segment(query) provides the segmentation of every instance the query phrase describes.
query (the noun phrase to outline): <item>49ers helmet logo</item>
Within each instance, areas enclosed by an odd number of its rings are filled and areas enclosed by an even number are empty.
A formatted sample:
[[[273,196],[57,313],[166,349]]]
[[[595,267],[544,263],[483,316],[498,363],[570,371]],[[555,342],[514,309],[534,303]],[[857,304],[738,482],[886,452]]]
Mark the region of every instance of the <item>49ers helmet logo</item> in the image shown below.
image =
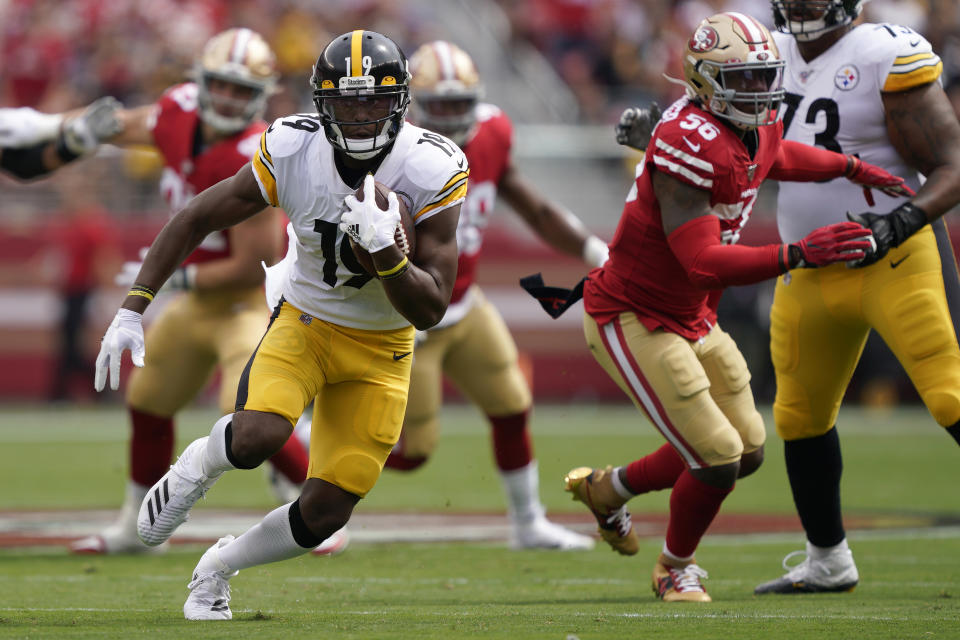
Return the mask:
[[[688,47],[692,52],[703,53],[712,50],[718,45],[719,39],[717,31],[713,27],[706,25],[702,25],[692,36],[688,43]]]

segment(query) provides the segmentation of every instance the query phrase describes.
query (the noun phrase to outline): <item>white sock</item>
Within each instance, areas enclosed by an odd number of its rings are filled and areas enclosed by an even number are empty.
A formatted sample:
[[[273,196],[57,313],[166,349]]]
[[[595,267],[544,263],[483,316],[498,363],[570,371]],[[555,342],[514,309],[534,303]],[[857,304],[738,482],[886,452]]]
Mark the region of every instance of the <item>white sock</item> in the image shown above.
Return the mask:
[[[284,560],[308,553],[312,550],[301,546],[294,540],[289,521],[290,504],[286,504],[268,513],[261,522],[255,525],[233,541],[219,550],[219,559],[232,570],[240,570],[253,566]]]
[[[841,542],[836,545],[829,547],[819,547],[814,545],[808,540],[806,544],[806,548],[808,557],[819,560],[823,559],[838,551],[850,551],[846,537]]]
[[[500,471],[502,481],[508,504],[508,511],[512,520],[519,523],[527,523],[544,516],[545,510],[539,499],[539,480],[537,463],[534,459],[527,465],[518,469],[507,471]]]
[[[230,413],[220,418],[215,424],[211,430],[202,459],[203,472],[209,477],[217,476],[225,471],[232,470],[236,468],[229,460],[226,454],[225,430],[232,420],[234,414]]]
[[[665,556],[672,561],[676,565],[681,566],[690,563],[694,558],[694,554],[687,557],[681,557],[674,554],[667,549],[666,540],[663,545],[662,551]]]
[[[630,500],[636,495],[625,486],[621,480],[620,475],[620,470],[623,467],[617,467],[613,469],[611,479],[612,485],[616,493],[625,500]]]
[[[137,528],[136,524],[140,507],[150,487],[144,486],[137,483],[131,479],[127,483],[124,500],[117,523],[121,528],[136,533]]]

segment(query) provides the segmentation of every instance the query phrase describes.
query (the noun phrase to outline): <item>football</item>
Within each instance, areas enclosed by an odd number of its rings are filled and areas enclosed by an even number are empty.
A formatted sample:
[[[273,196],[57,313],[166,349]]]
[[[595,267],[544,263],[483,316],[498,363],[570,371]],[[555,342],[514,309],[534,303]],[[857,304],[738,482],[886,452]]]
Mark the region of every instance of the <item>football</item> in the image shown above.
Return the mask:
[[[401,223],[397,228],[394,238],[396,244],[406,256],[410,257],[414,254],[416,237],[414,220],[403,198],[398,196],[400,218]],[[351,237],[350,245],[359,265],[370,275],[376,277],[377,272],[370,253],[355,243]],[[376,181],[375,187],[376,204],[382,209],[386,210],[388,206],[388,194],[392,191],[388,186]],[[364,200],[363,185],[353,194],[360,202]]]

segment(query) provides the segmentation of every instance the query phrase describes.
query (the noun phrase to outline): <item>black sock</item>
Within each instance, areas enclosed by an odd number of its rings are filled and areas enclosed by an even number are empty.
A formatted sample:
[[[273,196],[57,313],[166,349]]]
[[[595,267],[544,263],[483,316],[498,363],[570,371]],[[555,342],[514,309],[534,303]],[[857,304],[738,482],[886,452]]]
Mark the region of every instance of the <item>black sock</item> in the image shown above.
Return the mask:
[[[960,445],[960,422],[958,422],[953,425],[945,429],[954,439]]]
[[[831,547],[841,542],[845,537],[842,519],[840,499],[840,481],[842,473],[842,459],[838,434],[835,427],[823,435],[813,438],[784,442],[784,450],[787,470],[797,511],[810,542],[819,547]]]
[[[299,498],[289,506],[288,516],[291,529],[292,535],[296,543],[303,548],[312,549],[318,546],[324,539],[313,534],[307,526],[302,516],[299,503]]]

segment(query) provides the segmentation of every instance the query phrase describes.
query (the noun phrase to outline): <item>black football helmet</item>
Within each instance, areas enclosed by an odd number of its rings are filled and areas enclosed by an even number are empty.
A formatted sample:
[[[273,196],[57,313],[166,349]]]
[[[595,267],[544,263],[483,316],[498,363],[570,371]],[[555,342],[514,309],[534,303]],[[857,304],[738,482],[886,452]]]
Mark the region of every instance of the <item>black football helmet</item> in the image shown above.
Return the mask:
[[[824,33],[852,23],[859,15],[862,9],[863,0],[772,0],[775,25],[779,31],[792,34],[800,41],[809,41],[818,38]]]
[[[410,100],[409,84],[410,78],[407,59],[396,43],[380,33],[363,30],[355,30],[334,38],[323,50],[316,62],[310,82],[316,107],[327,138],[334,147],[357,159],[370,159],[393,142],[401,129]],[[365,103],[376,106],[383,114],[358,120],[344,120],[342,112],[348,107],[362,107]],[[372,136],[348,137],[349,128],[371,128]],[[388,103],[382,107],[376,102],[385,98]]]

